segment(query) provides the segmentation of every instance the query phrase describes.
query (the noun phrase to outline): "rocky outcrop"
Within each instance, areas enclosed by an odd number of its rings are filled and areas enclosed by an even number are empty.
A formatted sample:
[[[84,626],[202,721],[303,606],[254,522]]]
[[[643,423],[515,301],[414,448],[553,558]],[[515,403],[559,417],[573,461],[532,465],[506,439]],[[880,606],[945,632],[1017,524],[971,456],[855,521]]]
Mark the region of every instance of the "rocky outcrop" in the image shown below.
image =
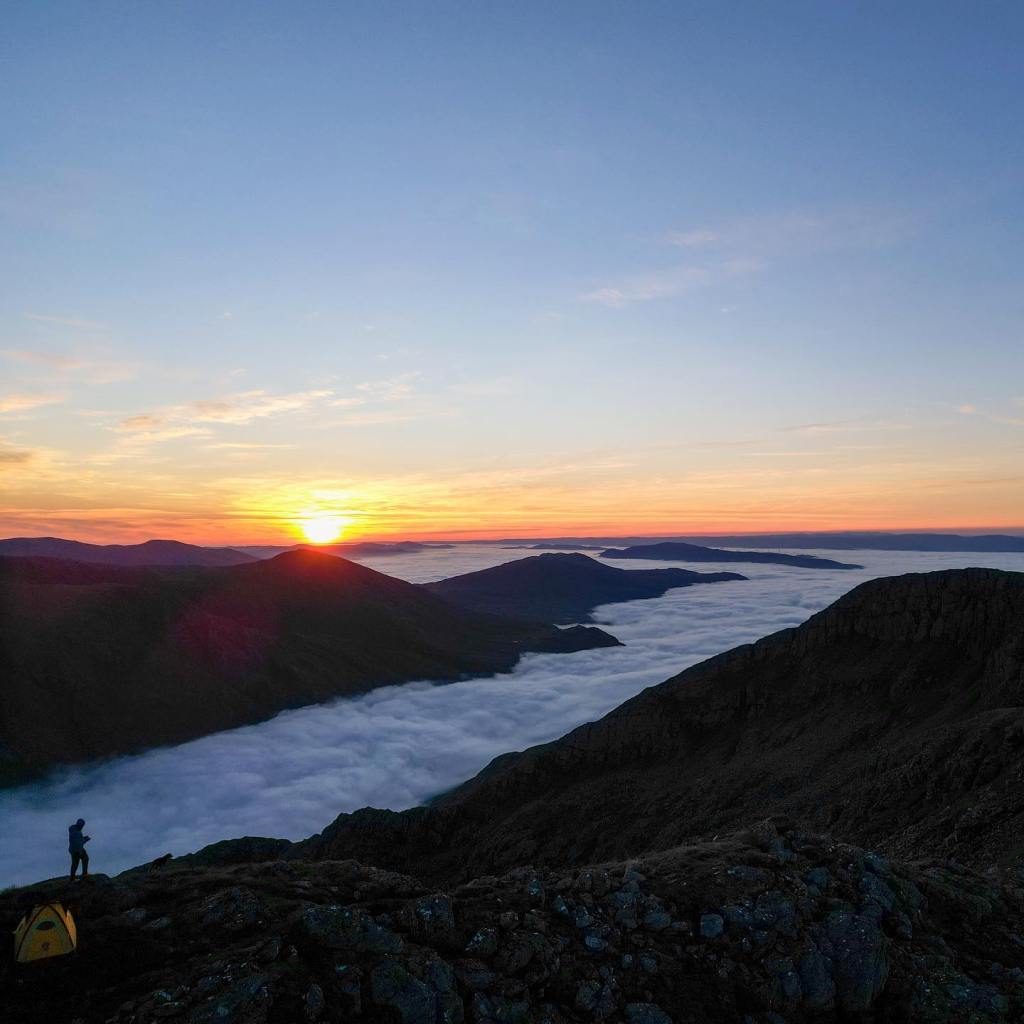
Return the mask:
[[[511,618],[559,623],[589,622],[594,609],[601,604],[659,597],[671,589],[699,584],[746,580],[737,573],[701,573],[680,569],[624,570],[605,565],[585,555],[561,553],[526,557],[497,566],[423,585],[424,589],[461,606]]]
[[[512,622],[454,606],[416,586],[342,559],[298,550],[271,560],[224,568],[134,569],[34,558],[0,558],[0,667],[4,686],[0,712],[0,782],[9,782],[54,764],[127,753],[155,745],[175,743],[267,718],[282,710],[418,679],[445,681],[511,670],[525,651],[566,652],[619,643],[597,628],[562,629],[543,623]]]
[[[900,863],[775,818],[745,830],[631,860],[588,865],[570,871],[524,867],[443,889],[353,862],[271,862],[225,869],[171,866],[75,885],[57,881],[0,894],[0,927],[12,928],[23,909],[44,899],[63,898],[79,920],[79,953],[34,966],[0,961],[0,998],[9,1024],[54,1020],[140,1024],[168,1020],[189,1024],[358,1020],[409,1024],[621,1022],[632,1024],[796,1024],[836,1020],[885,1021],[889,1024],[995,1024],[1019,1019],[1024,1010],[1024,894],[1017,874],[979,874],[951,862]]]

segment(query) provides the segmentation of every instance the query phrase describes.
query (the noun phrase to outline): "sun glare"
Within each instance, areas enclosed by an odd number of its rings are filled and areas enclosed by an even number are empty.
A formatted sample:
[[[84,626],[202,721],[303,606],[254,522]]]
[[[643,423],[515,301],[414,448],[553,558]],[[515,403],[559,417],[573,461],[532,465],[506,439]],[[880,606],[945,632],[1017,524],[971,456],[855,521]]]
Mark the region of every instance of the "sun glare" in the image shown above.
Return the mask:
[[[301,527],[309,542],[315,544],[327,544],[339,539],[348,521],[338,516],[319,515],[302,520]]]

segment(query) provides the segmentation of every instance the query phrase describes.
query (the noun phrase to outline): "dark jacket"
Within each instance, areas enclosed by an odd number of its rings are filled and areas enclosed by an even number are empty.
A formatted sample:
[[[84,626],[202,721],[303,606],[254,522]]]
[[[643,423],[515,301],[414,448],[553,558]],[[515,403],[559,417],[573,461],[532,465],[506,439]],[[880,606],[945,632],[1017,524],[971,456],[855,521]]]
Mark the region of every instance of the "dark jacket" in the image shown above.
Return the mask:
[[[80,853],[84,852],[85,846],[85,840],[82,833],[82,826],[73,825],[68,828],[69,838],[69,853]]]

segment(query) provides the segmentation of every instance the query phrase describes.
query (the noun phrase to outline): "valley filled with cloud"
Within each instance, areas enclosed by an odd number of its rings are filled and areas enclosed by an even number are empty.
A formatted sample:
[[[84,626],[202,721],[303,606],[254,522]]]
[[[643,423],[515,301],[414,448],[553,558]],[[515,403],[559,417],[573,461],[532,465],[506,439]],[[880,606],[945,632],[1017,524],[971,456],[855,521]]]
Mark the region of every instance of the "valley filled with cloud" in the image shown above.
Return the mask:
[[[359,698],[286,712],[267,722],[105,763],[64,770],[37,784],[0,792],[4,837],[0,855],[0,883],[11,886],[65,871],[67,825],[80,816],[88,821],[94,872],[113,873],[168,853],[180,856],[217,840],[248,835],[299,839],[319,831],[339,813],[368,805],[403,810],[469,779],[497,755],[556,738],[581,723],[595,719],[642,690],[709,656],[799,623],[867,578],[976,565],[1024,571],[1024,554],[979,555],[857,551],[863,570],[841,571],[750,564],[700,565],[701,571],[740,570],[750,580],[673,590],[661,598],[603,606],[594,618],[627,646],[565,655],[527,655],[512,673],[442,685],[416,683],[377,690]],[[418,583],[502,563],[525,554],[490,545],[464,545],[365,561],[374,568]],[[663,563],[618,561],[622,568],[653,568]]]

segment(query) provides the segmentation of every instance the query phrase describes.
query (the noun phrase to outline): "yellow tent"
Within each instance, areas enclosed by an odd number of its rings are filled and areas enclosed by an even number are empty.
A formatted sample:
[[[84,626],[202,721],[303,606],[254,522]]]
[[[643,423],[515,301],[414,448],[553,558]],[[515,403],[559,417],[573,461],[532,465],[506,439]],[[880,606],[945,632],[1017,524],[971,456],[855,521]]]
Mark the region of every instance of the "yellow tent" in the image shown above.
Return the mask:
[[[72,953],[77,947],[77,930],[72,914],[59,903],[55,902],[37,906],[23,918],[14,933],[15,941],[15,958],[19,963]]]

